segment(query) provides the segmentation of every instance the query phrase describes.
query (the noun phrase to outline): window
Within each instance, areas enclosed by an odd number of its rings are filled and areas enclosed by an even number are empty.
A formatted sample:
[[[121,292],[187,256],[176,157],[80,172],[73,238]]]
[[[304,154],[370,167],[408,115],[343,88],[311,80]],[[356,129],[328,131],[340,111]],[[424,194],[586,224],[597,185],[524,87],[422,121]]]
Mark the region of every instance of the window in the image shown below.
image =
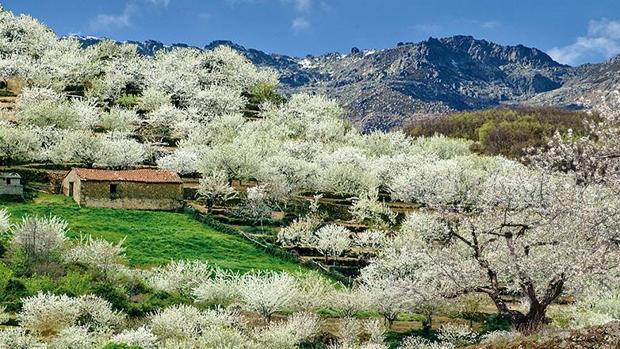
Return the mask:
[[[115,199],[118,198],[118,191],[117,193],[118,185],[116,183],[112,183],[111,185],[110,183],[110,195],[111,199]]]
[[[6,184],[9,185],[11,185],[11,179],[9,178],[6,179]]]

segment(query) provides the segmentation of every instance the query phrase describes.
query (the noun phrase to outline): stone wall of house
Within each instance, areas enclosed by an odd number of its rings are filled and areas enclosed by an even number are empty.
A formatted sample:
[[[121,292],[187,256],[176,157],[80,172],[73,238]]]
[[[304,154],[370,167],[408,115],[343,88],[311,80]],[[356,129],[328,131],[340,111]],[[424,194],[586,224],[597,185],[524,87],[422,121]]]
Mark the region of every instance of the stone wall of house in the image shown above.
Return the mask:
[[[81,182],[73,170],[63,179],[61,190],[63,195],[69,196],[70,181],[74,183],[73,193],[73,197],[76,202],[81,205],[83,204],[81,201]]]
[[[165,210],[175,210],[180,208],[183,197],[183,188],[181,183],[150,183],[128,182],[86,181],[82,181],[79,189],[80,193],[78,202],[82,205],[89,207],[100,207],[130,209]],[[110,194],[110,184],[117,184],[117,191],[114,197]]]
[[[11,178],[10,180],[11,184],[7,184],[5,180],[0,181],[0,195],[23,196],[23,187],[20,183],[20,180],[16,178]]]

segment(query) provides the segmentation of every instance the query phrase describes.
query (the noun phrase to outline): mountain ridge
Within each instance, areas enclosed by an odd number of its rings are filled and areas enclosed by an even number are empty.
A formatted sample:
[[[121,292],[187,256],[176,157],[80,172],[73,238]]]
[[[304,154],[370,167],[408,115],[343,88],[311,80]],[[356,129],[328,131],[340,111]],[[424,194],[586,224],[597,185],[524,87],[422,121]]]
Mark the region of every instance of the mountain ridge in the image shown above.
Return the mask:
[[[330,53],[314,56],[298,57],[264,52],[258,49],[248,48],[227,40],[215,40],[200,49],[212,49],[219,46],[229,46],[244,55],[257,66],[275,69],[280,73],[281,92],[288,94],[299,92],[322,93],[342,104],[345,110],[345,116],[364,131],[399,127],[417,118],[425,118],[457,111],[489,108],[503,104],[531,104],[578,108],[588,107],[587,103],[580,103],[577,97],[588,95],[590,89],[608,86],[587,77],[593,74],[604,80],[619,80],[620,57],[617,64],[600,63],[573,67],[558,63],[541,50],[520,45],[502,45],[464,35],[442,38],[433,38],[415,43],[399,43],[394,47],[378,50],[361,50],[353,47],[349,54]],[[165,45],[153,39],[142,42],[125,41],[137,45],[140,54],[153,55],[159,50],[190,46],[183,44]],[[76,37],[85,47],[105,39],[89,37]]]

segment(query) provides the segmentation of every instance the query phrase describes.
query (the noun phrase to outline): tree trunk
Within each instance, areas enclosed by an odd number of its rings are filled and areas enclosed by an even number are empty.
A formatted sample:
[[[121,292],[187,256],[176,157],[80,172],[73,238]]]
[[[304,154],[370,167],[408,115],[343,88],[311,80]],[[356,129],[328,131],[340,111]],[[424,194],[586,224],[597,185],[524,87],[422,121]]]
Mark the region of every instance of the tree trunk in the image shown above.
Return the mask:
[[[432,327],[432,315],[428,314],[425,316],[425,320],[422,321],[422,328],[423,332],[425,335],[429,335],[431,331]]]
[[[527,335],[531,334],[540,330],[544,324],[547,307],[543,305],[539,304],[531,304],[529,311],[526,315],[519,314],[522,316],[513,317],[513,325],[516,330],[521,333]]]

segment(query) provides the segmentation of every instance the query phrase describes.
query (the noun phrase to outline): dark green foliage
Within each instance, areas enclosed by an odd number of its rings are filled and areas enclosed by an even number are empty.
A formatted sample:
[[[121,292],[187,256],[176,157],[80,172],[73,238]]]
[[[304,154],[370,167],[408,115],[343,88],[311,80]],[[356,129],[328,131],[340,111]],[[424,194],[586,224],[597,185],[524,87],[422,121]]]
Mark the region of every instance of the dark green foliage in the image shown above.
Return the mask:
[[[548,138],[558,131],[564,135],[571,128],[576,136],[586,133],[584,121],[599,118],[595,115],[590,115],[584,112],[577,112],[554,108],[527,107],[513,108],[501,107],[482,111],[466,112],[453,114],[448,116],[416,121],[407,127],[407,133],[414,137],[421,136],[431,136],[435,134],[441,134],[451,137],[469,139],[475,142],[471,150],[489,155],[503,155],[518,159],[522,157],[524,148],[544,146]]]
[[[10,91],[5,88],[0,88],[0,97],[14,97],[15,95],[14,93]]]
[[[74,271],[70,271],[64,276],[59,279],[58,278],[56,292],[60,294],[66,294],[72,296],[77,296],[91,293],[92,290],[93,280],[90,274],[82,272]]]
[[[244,95],[248,99],[248,103],[244,112],[244,115],[250,117],[256,116],[260,110],[260,106],[264,103],[270,103],[274,105],[281,105],[287,100],[276,91],[276,86],[266,83],[260,83],[251,87]]]
[[[108,301],[112,306],[116,310],[125,310],[129,309],[129,298],[121,289],[110,283],[104,282],[94,284],[92,288],[92,293]]]
[[[512,327],[511,328],[511,323],[509,319],[499,314],[492,314],[487,316],[484,322],[483,333],[491,332],[496,331],[510,331]]]
[[[135,107],[137,106],[139,101],[139,97],[135,95],[123,95],[114,101],[114,104],[130,109]]]
[[[387,343],[390,348],[397,348],[405,338],[412,336],[422,337],[429,340],[434,341],[438,341],[437,335],[437,331],[431,329],[430,331],[426,331],[423,329],[417,329],[403,332],[396,332],[390,331],[386,333],[386,338],[385,342]]]

